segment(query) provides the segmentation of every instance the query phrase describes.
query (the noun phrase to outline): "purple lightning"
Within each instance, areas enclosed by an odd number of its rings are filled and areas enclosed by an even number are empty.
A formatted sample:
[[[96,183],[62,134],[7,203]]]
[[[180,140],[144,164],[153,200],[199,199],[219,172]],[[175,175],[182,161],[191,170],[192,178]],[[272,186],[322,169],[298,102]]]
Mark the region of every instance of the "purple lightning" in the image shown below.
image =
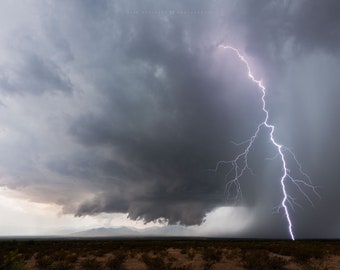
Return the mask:
[[[246,145],[245,150],[241,153],[232,161],[222,161],[218,162],[215,171],[216,171],[221,164],[231,164],[232,168],[226,175],[226,178],[229,179],[226,186],[227,195],[229,198],[232,188],[236,188],[235,202],[241,199],[242,195],[241,186],[239,181],[246,171],[253,172],[248,165],[248,155],[262,127],[266,128],[270,130],[270,140],[273,145],[277,149],[277,153],[275,157],[280,157],[282,164],[282,171],[283,173],[280,181],[283,197],[278,210],[283,209],[288,225],[288,229],[291,239],[295,241],[291,216],[289,210],[289,205],[294,211],[294,205],[300,206],[296,203],[294,198],[287,193],[286,184],[287,181],[292,182],[308,201],[313,205],[311,200],[303,188],[309,188],[319,197],[320,197],[316,190],[316,187],[312,185],[311,181],[308,175],[303,171],[301,166],[293,152],[285,146],[278,143],[274,137],[275,127],[274,125],[268,123],[269,116],[269,112],[266,107],[266,89],[261,80],[256,80],[248,62],[238,49],[228,45],[219,45],[218,48],[230,50],[236,54],[240,60],[247,68],[248,77],[258,86],[262,93],[261,102],[262,100],[262,111],[264,112],[265,116],[264,120],[258,125],[254,134],[247,140],[237,145]],[[287,165],[285,151],[287,151],[292,157],[299,169],[300,174],[302,175],[302,179],[297,179],[292,176]],[[234,173],[234,177],[231,180],[228,178],[231,173]]]

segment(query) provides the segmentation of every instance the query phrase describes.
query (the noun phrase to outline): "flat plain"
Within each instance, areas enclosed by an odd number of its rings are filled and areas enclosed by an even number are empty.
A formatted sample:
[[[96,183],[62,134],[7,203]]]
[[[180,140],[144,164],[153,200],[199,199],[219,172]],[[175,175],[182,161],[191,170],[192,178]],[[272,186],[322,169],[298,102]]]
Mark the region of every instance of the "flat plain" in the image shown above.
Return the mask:
[[[61,270],[73,269],[78,270],[84,269],[89,270],[101,269],[108,270],[120,269],[125,270],[205,270],[210,269],[215,270],[230,269],[241,270],[245,269],[254,270],[308,270],[340,270],[340,241],[322,240],[302,240],[296,241],[274,240],[188,239],[162,238],[114,239],[97,238],[91,239],[49,239],[0,239],[0,270],[14,270],[27,269],[38,270],[42,269]]]

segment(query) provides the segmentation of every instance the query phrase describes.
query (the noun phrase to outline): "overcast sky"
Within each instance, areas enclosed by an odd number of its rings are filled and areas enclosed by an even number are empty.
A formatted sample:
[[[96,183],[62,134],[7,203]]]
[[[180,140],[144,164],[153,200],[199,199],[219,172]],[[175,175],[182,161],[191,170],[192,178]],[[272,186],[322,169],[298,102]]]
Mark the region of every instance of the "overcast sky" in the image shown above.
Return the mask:
[[[321,199],[305,186],[302,194],[291,182],[286,189],[297,204],[289,208],[296,238],[340,237],[340,178],[339,154],[340,150],[340,79],[338,66],[340,62],[340,2],[336,0],[270,0],[246,1],[241,0],[123,1],[23,1],[3,0],[0,7],[0,234],[38,234],[105,226],[134,226],[139,228],[163,224],[191,226],[197,233],[236,237],[289,237],[284,211],[275,211],[282,200],[280,159],[274,158],[276,153],[269,140],[268,130],[262,130],[249,154],[249,165],[254,173],[247,172],[240,181],[243,193],[242,200],[235,202],[226,195],[228,165],[219,166],[216,172],[212,171],[220,160],[230,161],[245,149],[232,143],[249,139],[263,119],[260,88],[249,80],[245,66],[232,51],[218,48],[219,44],[228,44],[238,48],[248,60],[256,78],[261,79],[267,90],[267,108],[270,114],[269,122],[275,125],[275,139],[293,151],[320,194]],[[287,152],[290,171],[300,177],[291,155]],[[312,203],[303,196],[308,195]]]

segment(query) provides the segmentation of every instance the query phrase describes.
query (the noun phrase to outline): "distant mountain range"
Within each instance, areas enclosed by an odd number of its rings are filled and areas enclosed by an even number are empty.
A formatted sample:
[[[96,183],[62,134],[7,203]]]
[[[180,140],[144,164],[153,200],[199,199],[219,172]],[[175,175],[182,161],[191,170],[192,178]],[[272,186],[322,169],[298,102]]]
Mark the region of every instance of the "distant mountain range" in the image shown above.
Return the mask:
[[[149,236],[190,236],[194,235],[193,231],[189,228],[181,226],[175,226],[151,227],[143,229],[138,229],[131,227],[112,227],[106,228],[104,227],[100,228],[96,228],[84,231],[73,233],[69,236],[76,237],[135,237],[142,236],[140,237]]]

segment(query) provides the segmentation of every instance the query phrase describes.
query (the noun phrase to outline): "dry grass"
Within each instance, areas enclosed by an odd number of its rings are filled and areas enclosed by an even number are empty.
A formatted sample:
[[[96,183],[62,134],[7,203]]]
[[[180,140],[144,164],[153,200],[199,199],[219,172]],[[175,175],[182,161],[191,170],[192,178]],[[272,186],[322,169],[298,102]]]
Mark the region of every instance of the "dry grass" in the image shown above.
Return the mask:
[[[24,269],[31,270],[47,269],[56,270],[90,270],[94,269],[115,270],[121,269],[126,270],[209,270],[230,269],[241,270],[246,269],[255,270],[259,269],[264,270],[333,270],[340,269],[340,241],[242,241],[220,240],[201,240],[197,239],[185,240],[161,240],[153,239],[130,240],[96,239],[94,240],[34,240],[0,241],[0,270],[20,270]]]

